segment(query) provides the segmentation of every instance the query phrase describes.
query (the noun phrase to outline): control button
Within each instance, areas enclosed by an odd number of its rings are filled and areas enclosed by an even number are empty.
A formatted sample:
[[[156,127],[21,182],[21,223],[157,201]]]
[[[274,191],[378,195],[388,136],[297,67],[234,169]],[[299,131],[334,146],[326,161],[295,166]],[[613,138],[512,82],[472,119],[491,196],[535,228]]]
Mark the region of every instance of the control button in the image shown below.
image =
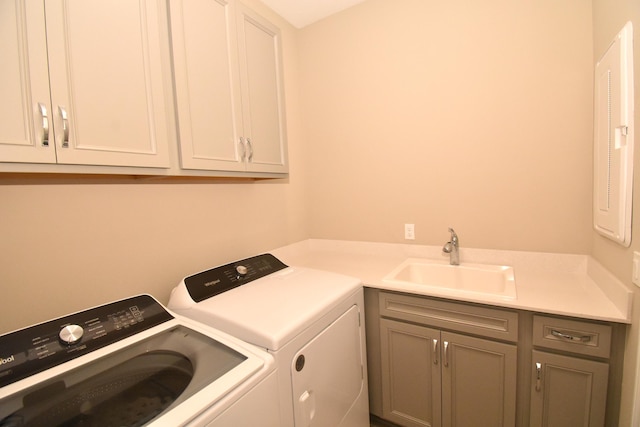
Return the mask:
[[[68,345],[71,345],[76,343],[83,337],[84,331],[82,327],[78,325],[68,325],[63,328],[59,333],[59,337],[62,342]]]
[[[243,265],[237,265],[235,269],[239,277],[243,277],[247,275],[248,271],[247,267]]]

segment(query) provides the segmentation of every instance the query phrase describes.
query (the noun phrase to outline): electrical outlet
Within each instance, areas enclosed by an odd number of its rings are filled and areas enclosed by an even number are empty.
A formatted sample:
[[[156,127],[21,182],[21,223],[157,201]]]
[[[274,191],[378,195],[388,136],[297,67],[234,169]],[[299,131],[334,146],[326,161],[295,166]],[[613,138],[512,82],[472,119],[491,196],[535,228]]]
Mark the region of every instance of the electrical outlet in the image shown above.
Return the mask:
[[[640,252],[634,252],[633,256],[632,273],[632,280],[635,285],[639,287],[640,287]]]
[[[415,240],[415,225],[413,224],[405,224],[405,239],[408,240]]]

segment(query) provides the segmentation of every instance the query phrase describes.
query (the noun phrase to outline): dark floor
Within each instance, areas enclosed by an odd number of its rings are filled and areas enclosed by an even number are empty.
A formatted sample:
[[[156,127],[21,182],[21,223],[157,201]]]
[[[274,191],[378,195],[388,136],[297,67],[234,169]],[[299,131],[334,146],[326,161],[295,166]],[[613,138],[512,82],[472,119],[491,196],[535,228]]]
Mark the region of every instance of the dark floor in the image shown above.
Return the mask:
[[[383,420],[378,419],[377,417],[371,416],[370,419],[370,427],[395,427],[395,425],[390,423]]]

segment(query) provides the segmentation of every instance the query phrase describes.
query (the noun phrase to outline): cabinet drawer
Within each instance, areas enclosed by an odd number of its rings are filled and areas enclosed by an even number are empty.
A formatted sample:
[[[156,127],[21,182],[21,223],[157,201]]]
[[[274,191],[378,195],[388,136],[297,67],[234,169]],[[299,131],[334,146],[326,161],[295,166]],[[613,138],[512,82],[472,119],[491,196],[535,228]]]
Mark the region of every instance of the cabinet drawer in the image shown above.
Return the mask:
[[[580,354],[598,357],[609,358],[610,354],[611,338],[611,326],[604,324],[585,321],[558,318],[536,315],[534,315],[533,328],[533,342],[534,346],[549,348]]]
[[[381,292],[379,301],[380,315],[386,317],[404,320],[421,324],[508,341],[516,342],[518,338],[518,313],[511,311],[431,299],[429,298],[409,295]]]

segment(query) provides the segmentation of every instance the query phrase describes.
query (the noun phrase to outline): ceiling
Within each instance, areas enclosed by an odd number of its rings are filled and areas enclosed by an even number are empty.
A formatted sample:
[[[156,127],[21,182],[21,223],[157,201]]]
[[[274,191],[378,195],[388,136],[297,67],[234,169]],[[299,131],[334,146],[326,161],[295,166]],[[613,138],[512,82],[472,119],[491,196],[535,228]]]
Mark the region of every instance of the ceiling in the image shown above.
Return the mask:
[[[263,2],[297,28],[301,28],[334,14],[366,0],[261,0]]]

